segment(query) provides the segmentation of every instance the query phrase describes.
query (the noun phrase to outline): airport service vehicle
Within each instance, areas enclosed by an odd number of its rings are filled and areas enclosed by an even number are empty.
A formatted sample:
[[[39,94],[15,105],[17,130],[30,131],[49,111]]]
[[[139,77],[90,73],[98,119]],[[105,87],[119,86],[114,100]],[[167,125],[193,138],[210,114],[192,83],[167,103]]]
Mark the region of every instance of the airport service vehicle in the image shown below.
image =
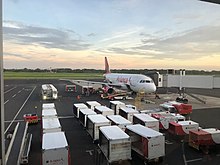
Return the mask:
[[[55,109],[49,108],[51,109],[43,109],[42,112],[42,118],[46,118],[53,117],[51,118],[56,117],[57,117],[57,113],[56,109]]]
[[[219,145],[220,143],[220,130],[219,130],[215,128],[206,128],[208,129],[203,129],[193,130],[189,131],[189,146],[190,146],[198,150],[202,150],[208,152],[208,149],[212,146]]]
[[[110,103],[109,108],[113,110],[114,110],[114,114],[117,115],[119,114],[119,110],[121,107],[125,107],[125,103],[124,103],[120,101],[110,101]]]
[[[76,92],[76,85],[71,84],[73,85],[65,85],[65,91],[68,92]]]
[[[42,143],[42,165],[71,165],[70,160],[70,153],[69,148],[64,132],[52,132],[54,133],[49,133],[43,134]]]
[[[133,123],[133,115],[135,114],[139,114],[139,111],[132,109],[134,108],[124,107],[120,107],[119,111],[119,115],[120,115],[126,119]]]
[[[114,111],[111,109],[105,106],[96,106],[94,110],[97,114],[102,114],[104,116],[110,115],[114,115]]]
[[[156,119],[147,114],[134,114],[133,117],[133,124],[140,124],[147,127],[159,132],[159,121]]]
[[[56,88],[51,84],[43,84],[41,89],[42,99],[45,100],[54,100],[58,98],[58,92]]]
[[[42,105],[42,109],[55,109],[55,104],[53,103],[43,103]]]
[[[75,103],[77,104],[73,104],[73,113],[75,116],[75,117],[79,118],[79,113],[80,109],[87,109],[88,107],[83,103]]]
[[[42,132],[43,134],[47,133],[56,132],[61,132],[62,128],[61,130],[61,126],[58,118],[57,117],[54,117],[50,118],[42,118]]]
[[[86,101],[86,104],[88,107],[89,108],[93,110],[94,110],[95,106],[101,106],[101,104],[99,102],[95,101]]]
[[[124,131],[125,131],[127,125],[131,125],[133,123],[123,117],[119,115],[110,115],[106,117],[111,121],[111,125],[116,125]]]
[[[163,160],[163,158],[165,155],[165,138],[163,134],[139,124],[134,124],[136,125],[128,125],[126,128],[125,133],[126,133],[130,136],[131,140],[131,149],[143,158],[148,162],[154,161],[158,161]]]
[[[24,114],[23,117],[25,122],[28,122],[28,124],[33,124],[38,123],[38,118],[37,114]]]
[[[187,121],[171,122],[169,123],[169,127],[168,132],[174,135],[177,135],[181,136],[188,135],[189,133],[189,131],[198,130],[199,128],[199,124],[193,121],[189,120]]]
[[[94,94],[95,92],[95,90],[93,86],[82,86],[82,94],[85,95]]]
[[[118,89],[136,92],[136,93],[141,92],[148,93],[152,93],[156,91],[156,87],[153,81],[150,77],[140,74],[131,74],[115,73],[111,73],[110,71],[108,61],[106,56],[105,59],[105,72],[104,77],[106,82],[85,81],[83,80],[73,80],[74,83],[74,81],[78,82],[82,82],[90,84],[92,83],[94,84],[98,84],[106,87],[107,88],[106,92],[110,94],[114,93],[114,88],[118,88]]]
[[[129,136],[117,126],[102,126],[104,127],[100,127],[99,138],[99,146],[101,150],[107,159],[109,163],[116,162],[124,160],[131,160],[131,140]]]
[[[104,116],[100,114],[96,114],[98,115],[89,115],[87,118],[86,129],[92,138],[94,142],[98,140],[99,138],[99,128],[103,126],[110,126],[111,124],[111,122]]]
[[[80,109],[79,114],[79,119],[83,126],[86,127],[86,124],[88,115],[93,115],[98,114],[91,109]]]
[[[187,104],[181,103],[174,101],[169,101],[162,104],[164,107],[166,105],[175,107],[177,111],[177,113],[185,115],[192,113],[192,105],[191,104]]]
[[[155,113],[150,115],[159,121],[159,129],[162,130],[167,130],[169,127],[169,123],[172,122],[177,122],[178,120],[177,118],[169,113]]]
[[[128,92],[122,92],[118,93],[115,93],[111,94],[107,93],[103,93],[100,95],[101,99],[116,100],[126,100],[130,98],[127,93]]]

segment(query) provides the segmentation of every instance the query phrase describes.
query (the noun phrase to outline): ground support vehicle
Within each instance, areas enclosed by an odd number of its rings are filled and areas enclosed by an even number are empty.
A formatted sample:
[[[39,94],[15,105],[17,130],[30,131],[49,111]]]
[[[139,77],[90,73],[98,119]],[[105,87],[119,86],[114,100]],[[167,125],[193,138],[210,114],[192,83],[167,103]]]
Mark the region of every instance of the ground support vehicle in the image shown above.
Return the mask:
[[[110,103],[109,108],[113,110],[114,110],[114,114],[117,115],[119,114],[119,110],[121,107],[125,107],[125,103],[124,103],[120,101],[110,101]]]
[[[96,91],[93,86],[82,86],[82,94],[88,96],[91,94],[94,94]]]
[[[97,114],[97,113],[90,109],[81,109],[79,112],[79,120],[85,128],[86,126],[86,124],[88,115],[93,115]]]
[[[57,117],[54,117],[50,118],[42,118],[42,134],[53,132],[61,132],[62,129],[58,118]]]
[[[201,129],[189,131],[189,146],[190,146],[198,150],[200,150],[200,148],[203,152],[208,153],[210,148],[213,146],[218,145],[220,144],[220,130],[219,130],[215,128],[208,128],[206,129]]]
[[[37,114],[24,114],[23,117],[25,122],[28,122],[28,124],[34,124],[38,123],[38,118]]]
[[[187,121],[171,122],[169,123],[169,127],[168,132],[172,135],[176,136],[178,138],[186,138],[184,139],[188,141],[188,139],[189,131],[196,130],[200,129],[199,128],[199,124],[193,121],[189,120]]]
[[[135,114],[139,114],[139,111],[135,110],[132,108],[125,107],[121,107],[119,110],[119,115],[120,115],[128,120],[133,123],[133,115]]]
[[[169,101],[164,103],[160,106],[162,106],[167,105],[175,107],[175,109],[178,111],[176,112],[182,115],[187,115],[191,113],[192,113],[192,105],[191,104],[187,104],[174,101]]]
[[[70,85],[66,85],[65,87],[65,91],[68,92],[76,92],[76,85],[72,85],[74,84]]]
[[[162,160],[165,155],[165,138],[163,134],[139,124],[134,124],[136,125],[128,125],[126,128],[125,133],[126,133],[130,136],[131,140],[131,150],[140,156],[148,162],[154,161],[156,162]]]
[[[94,110],[97,114],[102,114],[104,116],[110,115],[114,115],[114,111],[111,109],[105,106],[96,106]]]
[[[53,100],[58,98],[58,92],[56,88],[51,84],[43,84],[41,89],[42,99],[45,100]]]
[[[134,114],[133,119],[133,124],[140,124],[147,127],[159,132],[159,121],[156,119],[147,114]]]
[[[86,104],[88,107],[89,108],[93,110],[95,109],[95,106],[101,106],[101,104],[99,102],[95,101],[87,101]]]
[[[102,126],[110,126],[111,124],[111,122],[104,116],[100,114],[96,114],[98,115],[89,115],[87,118],[86,129],[92,138],[94,143],[95,142],[99,139],[99,128]]]
[[[119,115],[110,115],[106,117],[111,121],[111,125],[116,125],[124,131],[125,131],[127,125],[131,125],[133,123],[123,117]]]
[[[73,104],[73,113],[75,116],[75,117],[79,118],[79,113],[80,109],[87,109],[88,107],[83,103],[75,103],[77,104]]]
[[[117,126],[102,126],[104,127],[100,127],[99,138],[99,146],[101,150],[107,159],[109,163],[121,161],[126,160],[131,160],[131,140],[129,136]]]
[[[103,93],[100,95],[101,99],[116,100],[123,100],[130,99],[130,97],[129,97],[127,92],[121,92],[119,93],[110,93],[112,94],[108,93]]]
[[[42,143],[42,165],[71,165],[70,158],[69,148],[64,132],[54,132],[52,133],[47,133],[43,134]]]

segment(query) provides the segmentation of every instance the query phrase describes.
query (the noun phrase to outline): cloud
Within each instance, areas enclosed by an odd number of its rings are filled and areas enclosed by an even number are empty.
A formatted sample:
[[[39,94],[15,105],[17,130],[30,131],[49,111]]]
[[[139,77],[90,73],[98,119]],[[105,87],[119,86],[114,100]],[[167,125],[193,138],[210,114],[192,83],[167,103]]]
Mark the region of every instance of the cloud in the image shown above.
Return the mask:
[[[91,45],[82,40],[80,36],[78,34],[71,30],[62,30],[51,28],[40,27],[22,24],[22,23],[10,21],[4,21],[3,28],[4,40],[9,41],[20,44],[27,45],[38,45],[42,46],[46,48],[56,48],[66,50],[70,50],[74,51],[81,50],[87,50]]]

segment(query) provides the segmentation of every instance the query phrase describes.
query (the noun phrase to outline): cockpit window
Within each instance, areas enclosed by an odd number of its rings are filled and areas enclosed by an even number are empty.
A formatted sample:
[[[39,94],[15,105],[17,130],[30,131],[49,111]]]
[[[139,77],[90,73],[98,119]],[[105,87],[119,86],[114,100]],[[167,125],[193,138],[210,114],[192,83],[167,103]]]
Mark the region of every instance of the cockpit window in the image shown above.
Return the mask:
[[[150,80],[140,80],[140,83],[152,83],[154,81]]]

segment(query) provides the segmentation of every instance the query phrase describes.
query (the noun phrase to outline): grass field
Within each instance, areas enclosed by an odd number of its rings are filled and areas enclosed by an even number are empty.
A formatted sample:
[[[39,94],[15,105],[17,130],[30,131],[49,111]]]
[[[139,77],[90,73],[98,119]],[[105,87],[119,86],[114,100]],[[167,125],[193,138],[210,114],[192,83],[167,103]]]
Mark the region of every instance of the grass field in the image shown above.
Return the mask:
[[[103,78],[103,74],[97,73],[59,73],[41,72],[4,72],[4,79],[66,79],[98,79]]]

